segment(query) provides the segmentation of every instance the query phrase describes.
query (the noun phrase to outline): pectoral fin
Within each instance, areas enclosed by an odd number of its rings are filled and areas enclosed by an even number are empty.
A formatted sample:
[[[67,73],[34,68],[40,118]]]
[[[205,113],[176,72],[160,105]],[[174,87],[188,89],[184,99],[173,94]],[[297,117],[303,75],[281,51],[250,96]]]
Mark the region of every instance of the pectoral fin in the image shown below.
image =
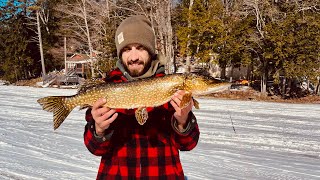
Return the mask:
[[[148,112],[146,108],[142,107],[138,108],[135,112],[135,115],[137,122],[141,125],[145,124],[146,120],[147,122],[148,116]]]
[[[182,98],[181,102],[180,103],[180,108],[182,109],[188,106],[189,105],[192,98],[192,93],[188,92],[186,92]]]
[[[197,109],[199,109],[199,102],[193,98],[191,99],[193,99],[194,107]]]

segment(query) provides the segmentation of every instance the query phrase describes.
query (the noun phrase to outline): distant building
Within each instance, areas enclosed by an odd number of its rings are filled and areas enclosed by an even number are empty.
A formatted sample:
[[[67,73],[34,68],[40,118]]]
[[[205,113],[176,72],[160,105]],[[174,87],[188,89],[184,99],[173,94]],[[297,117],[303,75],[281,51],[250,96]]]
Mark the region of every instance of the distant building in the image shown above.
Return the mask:
[[[76,53],[71,56],[72,57],[67,58],[66,65],[66,72],[72,72],[77,75],[81,77],[85,77],[88,75],[85,73],[90,72],[90,65],[94,62],[96,61],[96,55],[94,52],[93,57],[91,60],[89,56],[85,54]]]
[[[247,79],[248,71],[248,66],[241,66],[236,68],[228,66],[225,70],[225,77],[230,80],[240,80]],[[213,77],[217,78],[221,78],[222,76],[222,68],[217,64],[212,64],[210,67],[209,71],[212,75]]]

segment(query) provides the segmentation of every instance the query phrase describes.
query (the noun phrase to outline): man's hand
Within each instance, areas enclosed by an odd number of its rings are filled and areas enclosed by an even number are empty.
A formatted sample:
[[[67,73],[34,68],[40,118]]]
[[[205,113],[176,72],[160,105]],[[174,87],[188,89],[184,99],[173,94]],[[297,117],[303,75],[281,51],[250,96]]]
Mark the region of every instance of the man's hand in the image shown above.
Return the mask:
[[[115,109],[111,109],[103,106],[106,102],[106,99],[98,99],[93,105],[91,112],[93,118],[95,122],[95,130],[97,135],[101,137],[104,136],[104,132],[110,125],[118,116],[118,114]]]
[[[186,127],[189,112],[191,111],[193,106],[193,101],[191,97],[190,102],[188,106],[182,109],[180,108],[180,104],[183,97],[186,92],[184,90],[180,90],[176,92],[172,98],[172,99],[170,102],[173,107],[175,110],[174,116],[177,120],[179,130],[182,130],[186,128],[185,125]]]

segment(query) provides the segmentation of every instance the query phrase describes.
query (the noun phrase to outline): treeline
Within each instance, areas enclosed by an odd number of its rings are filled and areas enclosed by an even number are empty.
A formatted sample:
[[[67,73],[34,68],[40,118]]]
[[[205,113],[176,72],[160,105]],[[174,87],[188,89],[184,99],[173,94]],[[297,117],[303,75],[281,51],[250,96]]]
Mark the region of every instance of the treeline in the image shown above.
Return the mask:
[[[113,67],[116,57],[114,41],[114,32],[118,24],[126,17],[133,14],[143,14],[150,18],[158,38],[158,51],[168,57],[167,73],[173,73],[176,64],[184,64],[188,66],[192,64],[191,57],[201,62],[212,63],[218,63],[221,68],[246,66],[250,69],[247,80],[261,79],[261,91],[266,92],[268,80],[273,80],[276,84],[280,83],[284,95],[287,87],[295,81],[304,81],[313,83],[319,90],[320,62],[320,5],[318,0],[307,0],[301,1],[291,0],[173,0],[63,0],[10,0],[5,4],[1,4],[0,15],[0,76],[11,82],[40,76],[43,71],[40,60],[43,60],[46,73],[55,69],[60,70],[64,68],[64,41],[66,37],[66,49],[68,53],[79,52],[88,54],[91,58],[94,54],[98,54],[98,63],[90,65],[93,73],[102,75]],[[43,55],[39,52],[43,49]],[[225,74],[221,73],[223,79]]]

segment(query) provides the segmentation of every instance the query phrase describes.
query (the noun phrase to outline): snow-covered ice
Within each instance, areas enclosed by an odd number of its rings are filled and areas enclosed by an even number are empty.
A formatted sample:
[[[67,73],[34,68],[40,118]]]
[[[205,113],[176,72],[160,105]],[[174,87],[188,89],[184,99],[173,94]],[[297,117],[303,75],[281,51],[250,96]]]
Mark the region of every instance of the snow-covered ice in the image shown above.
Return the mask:
[[[274,103],[212,99],[197,99],[200,103],[200,110],[194,110],[201,132],[199,143],[193,151],[181,152],[181,159],[185,173],[190,180],[197,179],[201,180],[208,179],[284,179],[296,180],[301,179],[320,179],[320,104],[296,104]],[[53,131],[52,114],[43,110],[36,101],[39,98],[51,95],[70,95],[75,94],[77,90],[63,89],[40,88],[9,86],[0,86],[0,179],[95,179],[99,164],[100,158],[93,155],[85,148],[83,141],[83,132],[85,124],[84,115],[85,111],[74,110],[58,130]]]

